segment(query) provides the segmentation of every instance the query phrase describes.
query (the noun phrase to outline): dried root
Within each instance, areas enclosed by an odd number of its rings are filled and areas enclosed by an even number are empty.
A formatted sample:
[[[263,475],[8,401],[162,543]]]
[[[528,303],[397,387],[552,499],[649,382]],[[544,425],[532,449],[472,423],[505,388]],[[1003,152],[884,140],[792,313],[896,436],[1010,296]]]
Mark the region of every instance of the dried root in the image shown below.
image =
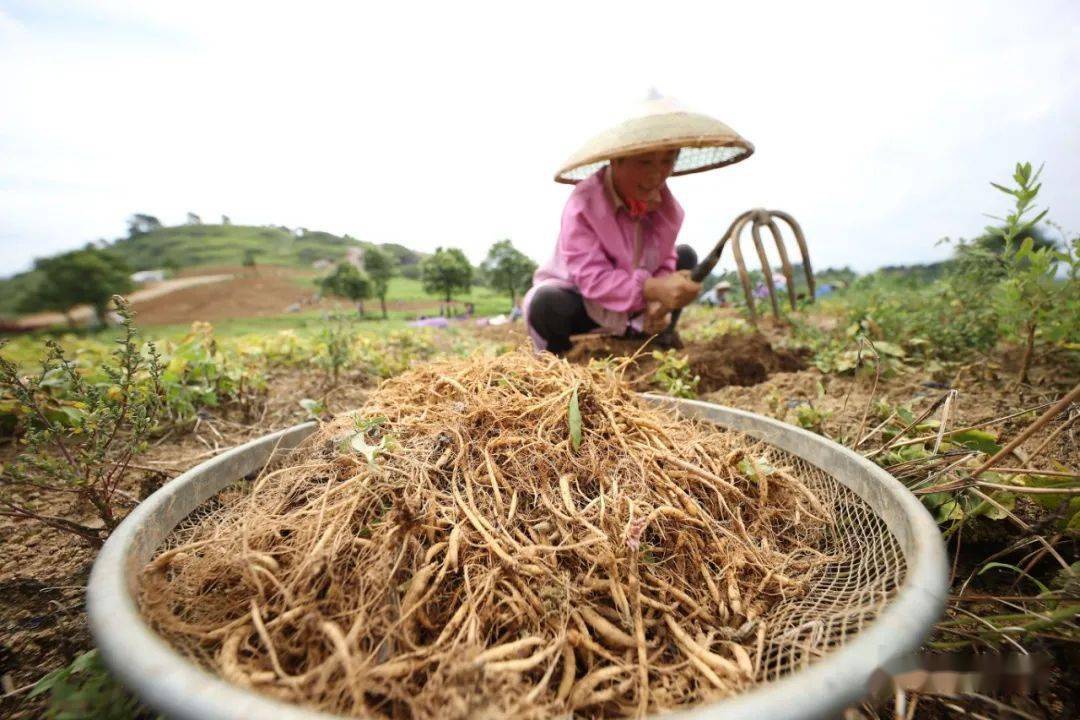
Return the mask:
[[[741,692],[757,680],[769,607],[803,592],[824,557],[818,550],[830,509],[789,472],[777,467],[769,477],[744,478],[731,459],[769,452],[741,437],[643,405],[608,365],[585,367],[520,352],[493,358],[478,357],[424,366],[386,382],[357,413],[331,421],[245,495],[234,491],[222,506],[198,513],[143,572],[141,607],[158,631],[189,656],[232,682],[328,712],[369,717],[472,717],[631,716],[677,708]],[[579,448],[571,440],[568,409],[574,387],[581,419]]]

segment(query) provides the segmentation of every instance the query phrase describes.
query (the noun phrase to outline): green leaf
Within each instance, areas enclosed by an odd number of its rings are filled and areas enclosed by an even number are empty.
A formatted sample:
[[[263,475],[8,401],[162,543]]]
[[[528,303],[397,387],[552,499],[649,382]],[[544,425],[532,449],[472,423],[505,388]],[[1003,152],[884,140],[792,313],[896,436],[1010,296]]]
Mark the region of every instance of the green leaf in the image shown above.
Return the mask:
[[[65,667],[53,671],[40,679],[33,687],[26,697],[32,698],[49,691],[60,681],[64,679],[70,672],[69,668]]]
[[[1001,446],[996,443],[997,435],[988,431],[976,429],[945,434],[944,439],[948,441],[962,446],[968,449],[988,454],[994,454],[1001,450]]]
[[[299,401],[299,405],[306,411],[309,418],[313,419],[317,419],[327,410],[321,401],[308,398],[304,398]]]
[[[1048,587],[1036,578],[1027,573],[1017,566],[1006,563],[998,562],[990,562],[983,566],[977,574],[981,575],[988,570],[996,568],[1002,568],[1012,570],[1021,576],[1029,579],[1038,586],[1041,592],[1046,593],[1051,592]]]
[[[1080,502],[1078,502],[1079,498],[1074,498],[1074,500],[1070,502],[1069,509],[1072,513],[1065,525],[1065,529],[1073,531],[1080,531]]]
[[[962,520],[965,514],[962,506],[954,499],[950,499],[937,508],[934,515],[938,523],[943,523],[949,520]]]
[[[575,452],[579,450],[582,440],[582,423],[579,405],[577,387],[575,386],[570,399],[568,411],[568,423],[572,447]]]
[[[70,665],[71,670],[76,673],[80,673],[95,666],[98,659],[98,654],[96,649],[82,653]]]
[[[874,349],[880,353],[891,357],[902,358],[906,356],[906,353],[902,347],[894,343],[879,340],[874,342],[873,345]]]
[[[1000,508],[990,503],[985,503],[985,508],[980,514],[992,520],[1005,520],[1015,508],[1016,498],[1015,494],[1005,491],[998,491],[993,494],[994,500],[998,502],[1002,507]]]
[[[1075,482],[1069,479],[1050,476],[1032,475],[1022,474],[1008,479],[1013,483],[1024,487],[1045,488],[1069,488],[1077,486]],[[1062,504],[1068,500],[1069,496],[1065,494],[1043,493],[1029,494],[1029,499],[1048,511],[1056,511]]]
[[[897,407],[896,410],[898,416],[903,422],[905,426],[913,424],[915,420],[915,417],[911,411],[904,407]]]
[[[367,458],[369,464],[374,464],[376,454],[385,448],[384,443],[382,439],[377,445],[369,445],[363,432],[360,432],[353,436],[349,444],[353,450]]]
[[[952,495],[947,492],[938,492],[936,493],[931,493],[921,496],[920,500],[925,507],[930,510],[934,510],[946,502],[952,499]]]

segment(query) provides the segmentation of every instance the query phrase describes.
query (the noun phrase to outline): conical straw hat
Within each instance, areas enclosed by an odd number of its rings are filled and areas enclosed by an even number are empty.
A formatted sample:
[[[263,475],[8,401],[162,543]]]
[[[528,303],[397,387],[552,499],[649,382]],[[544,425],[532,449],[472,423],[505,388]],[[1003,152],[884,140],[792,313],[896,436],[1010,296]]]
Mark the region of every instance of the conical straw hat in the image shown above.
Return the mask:
[[[632,117],[593,138],[567,160],[554,177],[557,182],[574,184],[588,177],[612,159],[647,152],[680,148],[680,153],[672,175],[683,175],[707,170],[738,162],[750,156],[754,151],[754,146],[725,124],[704,114],[690,112],[671,99],[660,96],[654,91]]]

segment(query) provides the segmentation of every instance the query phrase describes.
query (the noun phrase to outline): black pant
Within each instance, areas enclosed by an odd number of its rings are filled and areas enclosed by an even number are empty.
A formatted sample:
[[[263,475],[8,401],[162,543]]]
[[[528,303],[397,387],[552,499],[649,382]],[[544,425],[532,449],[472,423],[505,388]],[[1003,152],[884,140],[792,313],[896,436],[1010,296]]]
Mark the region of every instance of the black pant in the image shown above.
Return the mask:
[[[528,314],[528,322],[537,333],[547,342],[548,350],[557,354],[565,353],[571,346],[569,336],[588,332],[599,327],[587,314],[581,294],[576,290],[547,285],[539,288],[534,295],[531,301]],[[697,265],[697,255],[689,245],[680,245],[676,247],[677,253],[676,270],[692,270]],[[672,312],[672,320],[668,330],[673,329],[681,312],[681,308]]]

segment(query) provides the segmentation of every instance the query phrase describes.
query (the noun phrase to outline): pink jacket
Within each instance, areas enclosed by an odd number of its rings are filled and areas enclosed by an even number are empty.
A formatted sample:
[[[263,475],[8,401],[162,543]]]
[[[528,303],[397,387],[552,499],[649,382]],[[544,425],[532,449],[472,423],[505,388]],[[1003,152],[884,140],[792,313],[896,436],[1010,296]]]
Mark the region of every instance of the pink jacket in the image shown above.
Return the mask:
[[[532,287],[523,300],[523,312],[527,320],[531,300],[537,288],[550,284],[578,290],[584,298],[586,311],[605,333],[622,334],[628,326],[640,329],[641,313],[644,309],[643,286],[647,278],[673,273],[676,265],[676,240],[685,213],[665,184],[661,191],[661,207],[635,220],[614,190],[606,167],[576,185],[565,206],[559,235],[553,256],[535,272]],[[529,332],[537,349],[544,349],[547,343],[529,326]]]

